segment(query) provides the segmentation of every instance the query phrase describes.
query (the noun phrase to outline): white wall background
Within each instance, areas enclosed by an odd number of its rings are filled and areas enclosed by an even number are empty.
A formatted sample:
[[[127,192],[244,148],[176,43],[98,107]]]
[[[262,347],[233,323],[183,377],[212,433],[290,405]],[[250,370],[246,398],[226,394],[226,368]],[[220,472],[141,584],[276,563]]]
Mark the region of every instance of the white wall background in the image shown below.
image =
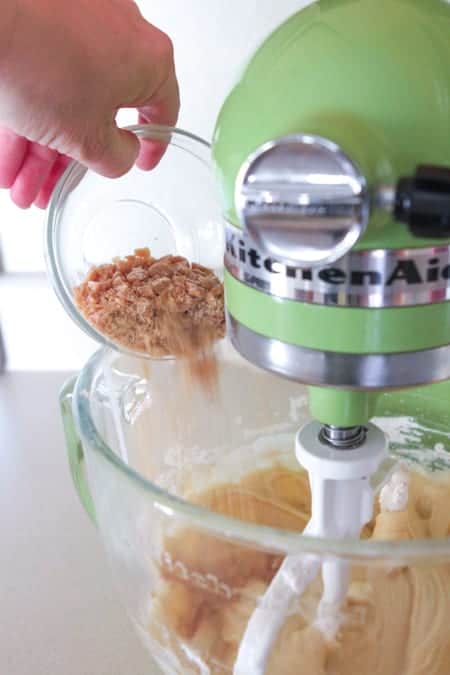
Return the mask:
[[[182,106],[179,126],[206,138],[210,139],[218,111],[222,102],[249,56],[267,34],[279,23],[301,7],[309,4],[310,0],[194,0],[140,0],[138,4],[147,19],[168,33],[174,41],[178,74],[181,88]],[[0,235],[5,275],[0,276],[0,319],[6,347],[9,369],[54,370],[80,367],[96,346],[76,328],[62,310],[48,285],[44,275],[43,244],[43,230],[44,214],[35,209],[25,212],[18,209],[11,204],[6,193],[0,193]],[[120,117],[123,124],[135,122],[134,118],[127,112]]]

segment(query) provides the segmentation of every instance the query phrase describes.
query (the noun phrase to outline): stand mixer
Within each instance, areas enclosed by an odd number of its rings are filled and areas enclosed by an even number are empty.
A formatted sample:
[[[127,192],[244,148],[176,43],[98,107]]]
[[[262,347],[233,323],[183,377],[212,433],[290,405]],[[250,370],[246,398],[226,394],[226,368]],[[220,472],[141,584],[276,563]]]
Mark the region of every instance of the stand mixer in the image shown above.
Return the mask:
[[[50,275],[65,309],[81,328],[104,346],[60,394],[72,472],[81,497],[102,535],[116,585],[139,634],[166,673],[306,674],[449,675],[448,592],[450,581],[450,487],[402,467],[402,459],[431,471],[449,468],[450,435],[450,3],[445,0],[318,0],[280,26],[256,52],[219,114],[212,151],[216,177],[211,170],[210,145],[185,131],[144,125],[132,129],[139,138],[163,141],[168,149],[158,168],[148,174],[135,168],[114,182],[73,164],[52,197],[47,226],[47,255]],[[74,302],[73,290],[93,267],[147,246],[156,258],[176,253],[222,274],[224,219],[226,239],[224,284],[228,331],[234,350],[225,342],[217,346],[218,396],[208,396],[179,377],[177,359],[142,359],[142,354],[125,350],[85,320]],[[385,515],[393,527],[381,537],[376,525]]]
[[[296,458],[309,473],[312,492],[312,518],[304,534],[326,537],[357,537],[372,517],[374,490],[387,481],[393,468],[386,463],[386,436],[370,422],[378,392],[422,385],[450,378],[450,4],[439,0],[320,0],[281,25],[256,53],[220,112],[213,148],[226,214],[225,282],[228,328],[233,345],[246,359],[263,369],[309,385],[311,414],[315,420],[299,431],[296,441]],[[322,569],[323,593],[316,621],[332,640],[339,624],[339,606],[346,594],[349,574],[345,564],[331,559],[321,565],[313,558],[288,556],[247,626],[234,672],[243,675],[263,674],[270,649],[285,618],[291,596],[300,593]]]

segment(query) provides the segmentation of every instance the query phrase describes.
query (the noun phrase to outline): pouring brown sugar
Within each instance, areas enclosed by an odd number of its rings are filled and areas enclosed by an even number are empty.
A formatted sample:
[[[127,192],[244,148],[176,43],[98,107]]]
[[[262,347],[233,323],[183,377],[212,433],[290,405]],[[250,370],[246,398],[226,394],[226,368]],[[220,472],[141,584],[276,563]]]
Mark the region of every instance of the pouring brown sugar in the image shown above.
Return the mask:
[[[171,255],[156,259],[151,256],[149,248],[135,249],[133,255],[114,259],[111,263],[91,268],[85,280],[74,289],[74,300],[85,319],[110,340],[130,350],[158,357],[170,355],[186,359],[191,373],[205,384],[213,382],[217,368],[213,352],[213,344],[225,336],[224,296],[223,285],[213,271],[196,263],[190,264],[184,257]]]

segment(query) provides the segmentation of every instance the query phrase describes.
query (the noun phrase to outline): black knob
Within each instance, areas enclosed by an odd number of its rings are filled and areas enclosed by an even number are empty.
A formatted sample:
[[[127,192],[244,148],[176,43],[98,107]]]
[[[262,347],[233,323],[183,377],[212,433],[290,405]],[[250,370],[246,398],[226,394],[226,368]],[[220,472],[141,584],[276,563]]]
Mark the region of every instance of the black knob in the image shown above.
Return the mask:
[[[406,224],[414,236],[424,238],[450,238],[450,167],[443,167],[424,165],[418,167],[415,176],[401,178],[397,185],[394,212],[396,220]]]

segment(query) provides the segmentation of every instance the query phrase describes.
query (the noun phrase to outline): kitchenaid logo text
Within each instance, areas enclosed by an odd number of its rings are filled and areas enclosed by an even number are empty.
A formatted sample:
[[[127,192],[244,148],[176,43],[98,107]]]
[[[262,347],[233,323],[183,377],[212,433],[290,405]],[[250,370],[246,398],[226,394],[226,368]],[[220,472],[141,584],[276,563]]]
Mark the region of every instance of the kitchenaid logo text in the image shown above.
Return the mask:
[[[248,241],[246,235],[232,226],[228,226],[226,245],[226,267],[233,276],[258,289],[282,297],[317,303],[374,306],[417,304],[450,299],[450,248],[446,246],[404,251],[383,250],[352,252],[336,263],[322,268],[301,268],[284,264],[264,255]]]
[[[414,260],[408,259],[398,260],[387,278],[383,278],[383,272],[375,270],[353,270],[349,271],[336,267],[328,267],[317,270],[293,267],[282,264],[270,258],[263,258],[255,248],[245,248],[245,242],[239,240],[237,249],[234,243],[227,242],[227,252],[235,259],[245,264],[249,264],[255,270],[264,270],[271,274],[280,274],[290,278],[305,281],[312,281],[316,278],[325,283],[335,286],[348,283],[353,286],[363,286],[367,285],[376,286],[383,285],[390,286],[398,280],[410,285],[436,282],[440,279],[450,280],[450,264],[441,265],[440,259],[436,257],[429,259],[427,268],[424,272]]]

